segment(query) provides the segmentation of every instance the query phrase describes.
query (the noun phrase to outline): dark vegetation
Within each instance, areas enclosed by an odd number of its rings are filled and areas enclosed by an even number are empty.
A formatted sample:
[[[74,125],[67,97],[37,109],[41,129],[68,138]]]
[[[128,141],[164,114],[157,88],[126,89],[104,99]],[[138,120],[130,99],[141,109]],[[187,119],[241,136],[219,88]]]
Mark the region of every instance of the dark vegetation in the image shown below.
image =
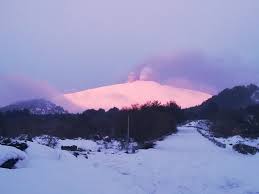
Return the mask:
[[[0,113],[0,136],[9,137],[16,137],[25,134],[31,138],[35,136],[45,135],[55,136],[61,138],[75,138],[79,137],[86,138],[102,138],[108,136],[117,139],[125,139],[127,133],[128,115],[130,119],[130,137],[136,141],[141,142],[152,140],[159,138],[170,133],[176,132],[176,125],[184,121],[184,114],[180,107],[173,102],[163,105],[156,101],[154,102],[150,102],[143,105],[135,105],[128,109],[124,109],[120,110],[116,108],[110,109],[108,112],[102,109],[98,110],[87,110],[80,114],[55,114],[41,115],[33,114],[27,110],[19,111],[15,111]]]
[[[211,127],[211,130],[215,136],[226,137],[236,135],[241,135],[241,136],[254,138],[255,137],[259,137],[259,113],[258,94],[259,88],[253,84],[248,86],[238,86],[231,89],[226,89],[217,95],[206,101],[202,105],[185,110],[185,114],[187,118],[191,120],[200,119],[204,119],[209,120],[213,123]]]

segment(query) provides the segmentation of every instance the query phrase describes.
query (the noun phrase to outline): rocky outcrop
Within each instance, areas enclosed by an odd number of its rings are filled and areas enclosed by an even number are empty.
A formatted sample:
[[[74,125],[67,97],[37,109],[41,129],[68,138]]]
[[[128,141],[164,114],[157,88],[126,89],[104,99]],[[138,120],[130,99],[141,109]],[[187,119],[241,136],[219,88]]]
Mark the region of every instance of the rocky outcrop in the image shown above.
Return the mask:
[[[15,164],[20,160],[17,158],[13,158],[11,159],[10,159],[6,161],[1,165],[0,164],[0,168],[13,169],[15,168]]]
[[[254,155],[258,152],[259,152],[259,149],[258,149],[255,147],[244,144],[239,143],[239,144],[234,145],[233,148],[234,150],[242,154],[246,154],[245,155],[249,154]]]
[[[18,149],[22,151],[25,151],[28,147],[27,143],[23,142],[16,141],[9,138],[5,138],[5,139],[0,140],[0,145],[10,146]]]

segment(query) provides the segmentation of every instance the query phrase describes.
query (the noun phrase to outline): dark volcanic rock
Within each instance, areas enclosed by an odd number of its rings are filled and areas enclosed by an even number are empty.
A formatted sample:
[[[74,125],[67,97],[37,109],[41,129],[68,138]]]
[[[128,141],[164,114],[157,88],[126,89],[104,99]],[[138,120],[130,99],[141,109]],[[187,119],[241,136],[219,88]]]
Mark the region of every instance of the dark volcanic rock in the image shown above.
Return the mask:
[[[3,140],[0,142],[1,145],[4,145],[14,147],[22,151],[25,151],[28,147],[28,145],[26,143],[22,142],[13,141],[9,138],[7,138]]]
[[[155,147],[153,146],[157,145],[153,142],[144,142],[143,144],[139,144],[139,149],[150,149]]]
[[[255,147],[239,143],[239,144],[234,145],[233,148],[234,150],[242,154],[250,154],[255,155],[259,150]]]
[[[17,163],[19,159],[17,158],[13,159],[10,159],[3,163],[0,167],[1,168],[14,169],[15,168],[15,164]]]
[[[63,150],[70,151],[78,151],[78,147],[74,145],[70,146],[61,146],[62,151]]]
[[[77,157],[80,155],[78,152],[74,152],[73,154],[76,158]]]
[[[11,146],[16,148],[22,151],[25,151],[28,147],[29,146],[25,143],[14,142],[7,145],[10,146]]]
[[[11,143],[12,143],[12,142],[10,138],[8,138],[4,139],[1,143],[3,145],[7,145]]]

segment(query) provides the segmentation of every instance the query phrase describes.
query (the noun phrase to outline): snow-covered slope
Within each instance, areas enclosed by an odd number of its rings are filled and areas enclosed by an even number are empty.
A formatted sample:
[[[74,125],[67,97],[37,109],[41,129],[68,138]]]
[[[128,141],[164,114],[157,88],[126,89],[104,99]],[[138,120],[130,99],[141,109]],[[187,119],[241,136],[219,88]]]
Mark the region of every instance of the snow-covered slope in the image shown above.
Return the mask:
[[[183,108],[189,107],[201,104],[204,101],[211,97],[209,94],[191,90],[173,87],[166,85],[162,85],[156,82],[150,81],[136,81],[127,83],[108,86],[77,92],[75,93],[65,94],[65,98],[83,109],[92,108],[96,109],[101,108],[107,109],[115,107],[121,108],[130,106],[133,104],[143,104],[149,101],[159,100],[162,104],[170,101],[174,101]]]
[[[257,194],[259,190],[258,178],[259,170],[258,164],[259,160],[258,154],[254,156],[247,156],[238,153],[229,148],[223,149],[218,147],[198,133],[194,127],[179,127],[179,132],[166,138],[165,140],[158,142],[154,149],[142,150],[134,154],[126,154],[122,152],[111,154],[107,154],[104,152],[94,152],[89,159],[80,158],[76,158],[67,152],[56,149],[52,149],[34,142],[29,144],[29,148],[26,151],[28,158],[27,166],[21,169],[14,170],[0,169],[0,193],[17,194],[26,194],[30,193],[45,194],[81,194],[85,193],[94,194],[101,194],[108,193],[119,194],[123,193],[128,194],[168,194],[172,193],[193,194]],[[82,141],[64,140],[63,143],[70,145],[75,143],[80,144],[92,149],[94,145]]]

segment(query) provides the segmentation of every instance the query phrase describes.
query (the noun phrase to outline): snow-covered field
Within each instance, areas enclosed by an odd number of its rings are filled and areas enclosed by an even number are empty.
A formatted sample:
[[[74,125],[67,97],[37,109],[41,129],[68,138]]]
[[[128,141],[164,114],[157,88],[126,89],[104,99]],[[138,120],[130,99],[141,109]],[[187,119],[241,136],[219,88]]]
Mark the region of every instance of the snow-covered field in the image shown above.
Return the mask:
[[[165,140],[158,142],[154,149],[142,150],[134,154],[126,154],[122,152],[94,152],[86,159],[82,157],[76,158],[71,154],[65,151],[58,149],[53,149],[39,144],[35,142],[31,143],[26,151],[27,155],[23,168],[11,170],[4,169],[0,169],[0,193],[7,194],[105,194],[109,193],[116,194],[187,194],[219,194],[223,193],[244,194],[259,194],[259,153],[253,156],[249,155],[242,155],[230,149],[223,149],[216,146],[198,133],[194,127],[179,127],[179,132],[166,138]],[[91,149],[96,149],[95,144],[81,142],[82,146],[90,145]],[[64,144],[69,145],[73,144],[72,140],[64,140]]]

